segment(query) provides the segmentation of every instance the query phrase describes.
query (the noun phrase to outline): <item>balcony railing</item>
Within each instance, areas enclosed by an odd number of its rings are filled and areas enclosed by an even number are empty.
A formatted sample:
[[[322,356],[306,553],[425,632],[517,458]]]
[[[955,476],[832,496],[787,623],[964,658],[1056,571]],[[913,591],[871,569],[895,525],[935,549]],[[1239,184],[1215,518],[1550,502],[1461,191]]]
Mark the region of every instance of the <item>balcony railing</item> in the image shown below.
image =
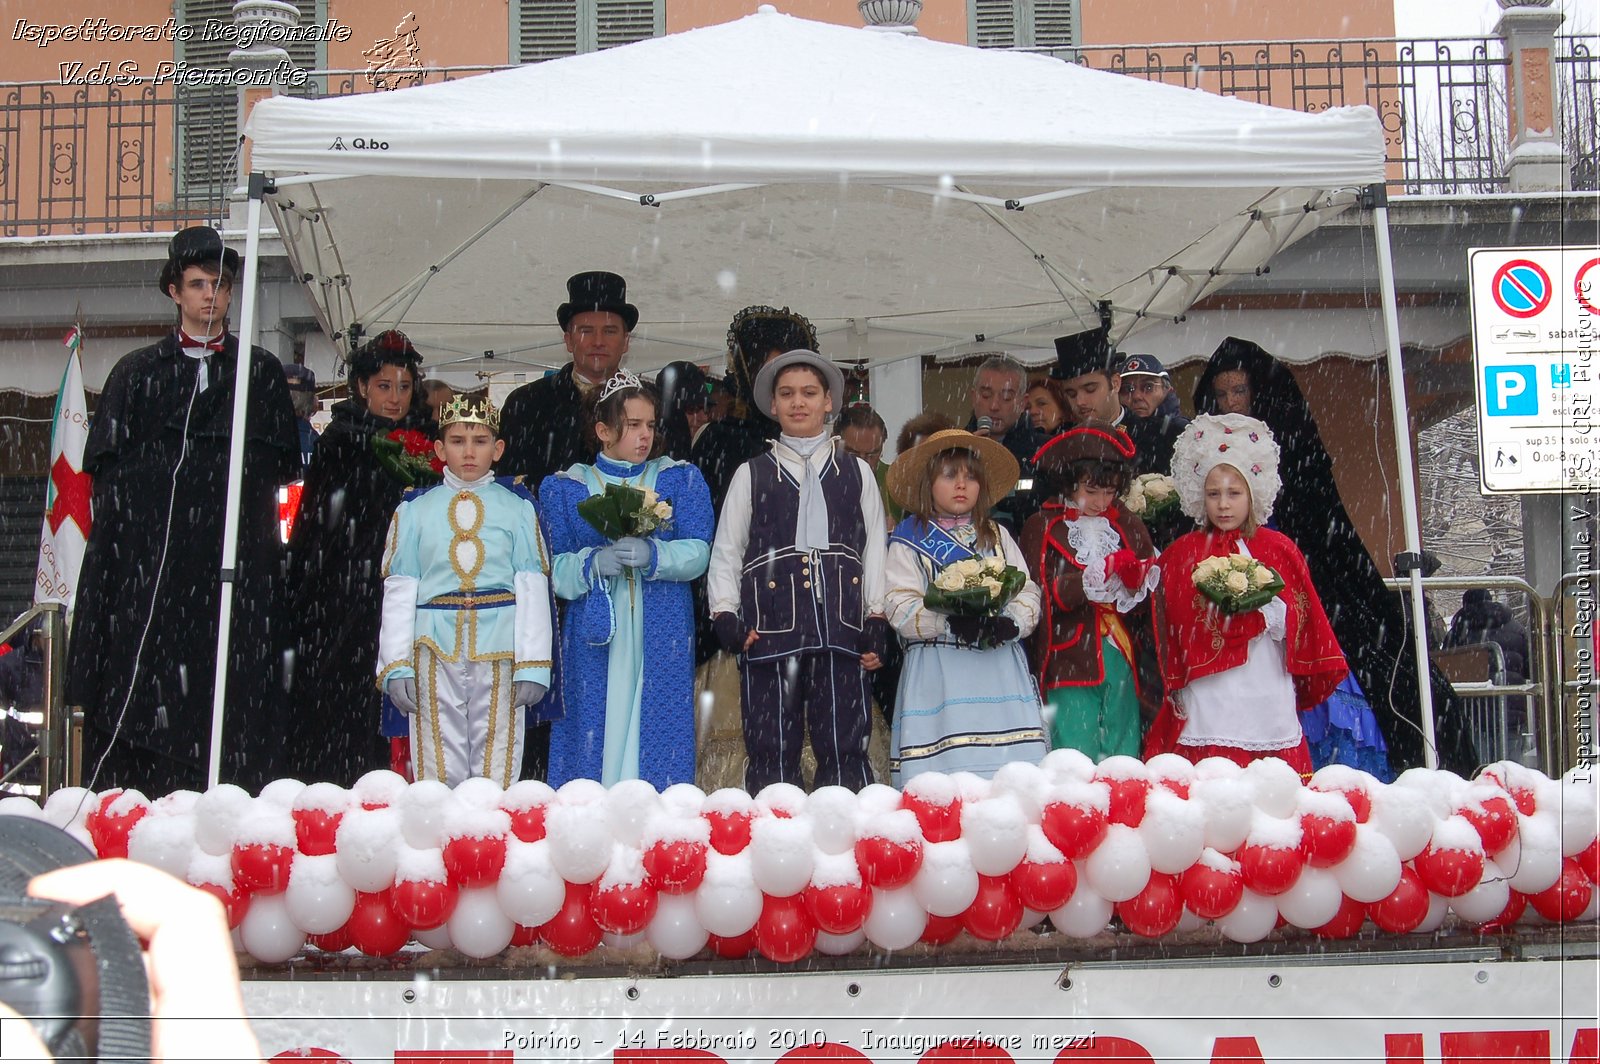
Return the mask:
[[[1500,192],[1507,188],[1506,58],[1502,39],[1491,37],[1441,40],[1340,40],[1082,48],[1054,55],[1098,69],[1305,111],[1357,104],[1374,106],[1387,133],[1388,183],[1396,194]],[[145,83],[97,87],[30,82],[0,84],[0,237],[162,231],[223,215],[237,165],[237,93],[234,89],[185,91]],[[1600,67],[1592,37],[1558,37],[1552,79],[1574,189],[1595,189],[1600,175]],[[316,71],[298,94],[346,95],[375,90],[364,70]],[[433,83],[504,68],[478,67],[429,68],[415,73],[422,82]]]

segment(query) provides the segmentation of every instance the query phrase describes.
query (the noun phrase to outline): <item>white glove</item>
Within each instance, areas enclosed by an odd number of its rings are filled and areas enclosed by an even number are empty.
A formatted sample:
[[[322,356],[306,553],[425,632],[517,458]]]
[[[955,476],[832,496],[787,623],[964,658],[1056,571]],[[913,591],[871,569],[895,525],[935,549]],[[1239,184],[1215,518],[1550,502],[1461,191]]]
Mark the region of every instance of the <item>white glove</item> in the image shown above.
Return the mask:
[[[623,565],[632,568],[644,568],[649,566],[651,559],[651,548],[647,541],[638,537],[625,537],[616,541],[613,546],[617,557]]]
[[[1258,608],[1266,620],[1266,632],[1272,640],[1282,642],[1286,637],[1286,604],[1280,597],[1275,597]]]
[[[624,568],[615,546],[609,545],[595,550],[592,559],[594,572],[604,578],[619,576]]]
[[[417,711],[416,698],[416,683],[413,677],[397,677],[389,680],[386,686],[386,691],[391,701],[409,717]]]
[[[513,681],[513,706],[519,708],[531,705],[539,701],[546,693],[547,687],[534,681]]]

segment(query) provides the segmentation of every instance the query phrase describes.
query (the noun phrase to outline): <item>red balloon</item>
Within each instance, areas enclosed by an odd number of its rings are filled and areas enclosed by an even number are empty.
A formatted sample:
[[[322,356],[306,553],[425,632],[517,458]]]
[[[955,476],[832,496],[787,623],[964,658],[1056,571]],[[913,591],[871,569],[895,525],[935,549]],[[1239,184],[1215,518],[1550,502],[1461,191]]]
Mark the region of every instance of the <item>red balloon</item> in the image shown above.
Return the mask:
[[[872,890],[864,884],[847,884],[826,887],[808,886],[801,892],[801,898],[810,917],[820,931],[836,935],[849,934],[859,929],[871,911]]]
[[[1231,912],[1240,903],[1245,885],[1243,875],[1233,870],[1219,870],[1197,862],[1181,874],[1180,887],[1186,906],[1199,917],[1208,920],[1219,919]]]
[[[1170,777],[1161,777],[1154,782],[1178,797],[1185,799],[1190,798],[1190,786],[1188,782],[1182,779]]]
[[[1023,914],[1023,904],[1012,887],[1008,876],[990,876],[978,874],[979,886],[976,898],[961,915],[964,928],[975,938],[985,941],[998,941],[1015,932],[1020,925]]]
[[[1150,879],[1142,891],[1130,899],[1115,904],[1115,911],[1129,929],[1141,937],[1156,938],[1173,931],[1181,918],[1184,904],[1179,885],[1179,876],[1152,872]]]
[[[1319,938],[1342,939],[1351,938],[1359,932],[1367,917],[1367,906],[1346,896],[1342,896],[1340,909],[1330,921],[1320,927],[1313,929],[1313,933]]]
[[[1498,854],[1516,838],[1518,830],[1517,818],[1509,800],[1503,797],[1495,796],[1460,810],[1460,814],[1474,827],[1482,841],[1484,850],[1488,854]]]
[[[1037,863],[1024,860],[1010,874],[1013,887],[1024,906],[1037,912],[1050,912],[1064,904],[1070,899],[1077,885],[1076,870],[1072,862],[1067,860],[1051,863]]]
[[[1337,794],[1344,798],[1353,810],[1358,824],[1368,822],[1371,810],[1371,798],[1365,790],[1355,787],[1344,789],[1312,786],[1311,789],[1323,793]]]
[[[880,836],[864,836],[855,843],[855,854],[865,885],[885,890],[896,889],[909,883],[920,868],[924,856],[921,841],[913,839],[905,845]]]
[[[1593,883],[1600,884],[1600,838],[1598,838],[1574,858],[1589,880]]]
[[[646,849],[642,856],[644,866],[652,885],[663,894],[685,894],[694,891],[703,880],[707,865],[707,846],[701,842],[685,840],[661,840]]]
[[[1519,812],[1525,816],[1532,816],[1537,810],[1535,795],[1532,789],[1524,788],[1512,789],[1507,788]]]
[[[1540,915],[1553,922],[1569,922],[1577,920],[1589,906],[1594,887],[1574,859],[1569,857],[1563,859],[1561,874],[1556,883],[1546,890],[1529,896],[1527,901]]]
[[[779,897],[765,896],[762,912],[755,925],[756,947],[763,956],[776,962],[791,962],[799,960],[811,952],[815,944],[817,929],[798,896]]]
[[[334,854],[336,833],[342,819],[342,812],[330,812],[318,809],[294,809],[292,815],[295,825],[297,847],[300,853],[310,856]]]
[[[517,924],[514,928],[510,946],[515,947],[526,947],[536,945],[540,938],[540,928]]]
[[[963,916],[960,914],[948,917],[940,917],[929,914],[924,930],[920,938],[922,942],[932,945],[943,945],[955,939],[963,929]]]
[[[1498,916],[1480,925],[1479,930],[1485,932],[1495,932],[1511,930],[1523,914],[1528,905],[1528,896],[1513,889],[1510,893],[1506,907]]]
[[[410,929],[393,910],[389,902],[388,891],[374,893],[357,892],[355,907],[344,928],[355,948],[370,956],[387,956],[399,951],[410,939]]]
[[[722,855],[732,855],[741,852],[749,845],[751,837],[751,814],[747,812],[737,812],[729,813],[711,812],[704,814],[710,826],[710,841],[713,848]]]
[[[85,828],[93,843],[97,856],[101,858],[126,858],[128,854],[128,837],[134,826],[150,812],[149,804],[137,804],[125,812],[115,815],[107,812],[108,808],[124,794],[123,789],[116,789],[107,792],[100,797],[97,807],[89,812],[85,819]]]
[[[1273,896],[1287,891],[1298,879],[1303,867],[1303,858],[1299,848],[1288,849],[1246,844],[1236,853],[1245,885],[1258,894]]]
[[[647,883],[634,884],[615,884],[606,888],[595,887],[590,898],[590,910],[593,920],[603,931],[619,935],[630,935],[644,930],[657,910],[657,891]]]
[[[409,927],[416,930],[427,930],[441,926],[452,914],[459,896],[458,888],[452,883],[427,880],[399,880],[390,888],[390,905],[394,912]]]
[[[264,894],[282,893],[288,886],[294,851],[286,847],[274,844],[252,844],[235,845],[231,857],[231,866],[236,885],[252,892]]]
[[[1429,891],[1416,871],[1408,865],[1403,865],[1400,882],[1390,895],[1368,906],[1368,915],[1376,925],[1384,931],[1396,934],[1404,934],[1413,931],[1427,915],[1430,906]]]
[[[194,885],[199,889],[213,895],[222,903],[226,911],[230,928],[237,928],[248,909],[250,898],[249,892],[240,890],[229,891],[214,883],[203,883]]]
[[[374,811],[384,809],[389,807],[389,803],[383,800],[370,798],[361,800],[361,808],[365,811]]]
[[[1413,864],[1426,887],[1431,891],[1444,897],[1458,897],[1478,885],[1484,869],[1484,853],[1456,849],[1434,850],[1430,844],[1414,858]]]
[[[513,810],[508,809],[504,810],[509,815],[512,834],[521,841],[530,843],[539,841],[545,838],[546,832],[545,821],[546,809],[545,805],[534,805],[525,809]]]
[[[313,947],[326,953],[339,953],[351,947],[352,943],[347,927],[342,927],[332,932],[321,935],[308,935],[307,942]]]
[[[728,937],[708,935],[708,946],[720,957],[727,959],[743,959],[756,947],[756,931],[755,926],[738,936]]]
[[[1308,865],[1318,868],[1327,868],[1338,864],[1350,855],[1356,843],[1356,822],[1352,820],[1339,820],[1315,814],[1307,814],[1300,818],[1302,833],[1302,848]]]
[[[901,797],[901,808],[911,810],[916,817],[926,840],[932,842],[952,841],[960,838],[962,802],[959,797],[953,799],[946,805],[939,805],[911,793],[903,793]]]
[[[460,837],[448,839],[443,849],[443,860],[451,882],[459,887],[486,887],[496,884],[504,865],[506,856],[506,839],[495,836],[486,838]]]
[[[556,916],[540,928],[540,937],[555,951],[565,956],[576,957],[589,952],[601,943],[603,932],[592,916],[590,909],[591,885],[567,883],[564,903]]]
[[[1070,860],[1085,859],[1105,837],[1108,827],[1106,814],[1091,806],[1078,806],[1054,801],[1043,808],[1041,816],[1041,827],[1048,840]]]
[[[1109,822],[1137,828],[1144,817],[1150,785],[1149,780],[1134,778],[1108,778],[1096,776],[1094,781],[1104,783],[1110,788],[1110,801],[1108,815]]]

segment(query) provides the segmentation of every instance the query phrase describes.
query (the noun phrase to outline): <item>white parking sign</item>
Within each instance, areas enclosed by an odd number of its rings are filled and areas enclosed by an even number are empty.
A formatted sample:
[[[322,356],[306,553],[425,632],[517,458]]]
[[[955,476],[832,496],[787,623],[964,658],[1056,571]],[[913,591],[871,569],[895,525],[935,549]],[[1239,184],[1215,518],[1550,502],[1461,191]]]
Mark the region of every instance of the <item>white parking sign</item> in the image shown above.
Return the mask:
[[[1469,256],[1482,491],[1486,494],[1587,492],[1600,483],[1600,427],[1596,421],[1595,401],[1600,388],[1600,247],[1539,247],[1470,249]]]

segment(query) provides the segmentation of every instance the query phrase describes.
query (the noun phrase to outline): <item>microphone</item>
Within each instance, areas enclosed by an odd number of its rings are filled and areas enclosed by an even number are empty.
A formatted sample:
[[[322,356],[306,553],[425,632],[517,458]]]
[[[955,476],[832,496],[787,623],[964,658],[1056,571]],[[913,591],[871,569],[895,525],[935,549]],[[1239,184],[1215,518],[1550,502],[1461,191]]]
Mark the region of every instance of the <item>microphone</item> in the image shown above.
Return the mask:
[[[994,426],[994,422],[992,418],[988,416],[980,416],[976,419],[975,426],[975,434],[988,435],[992,432]]]

